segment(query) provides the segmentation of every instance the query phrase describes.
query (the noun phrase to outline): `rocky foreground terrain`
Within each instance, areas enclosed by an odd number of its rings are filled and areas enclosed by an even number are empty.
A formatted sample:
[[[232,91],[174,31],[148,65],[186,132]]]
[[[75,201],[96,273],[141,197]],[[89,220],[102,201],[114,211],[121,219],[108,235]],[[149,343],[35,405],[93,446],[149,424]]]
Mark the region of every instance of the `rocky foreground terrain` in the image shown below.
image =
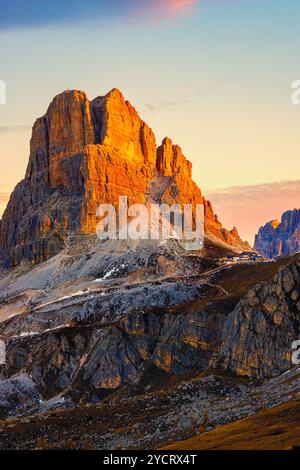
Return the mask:
[[[191,177],[191,166],[179,147],[166,138],[157,148],[153,133],[117,89],[90,102],[82,91],[68,91],[55,98],[44,116],[36,121],[33,130],[29,163],[25,178],[14,190],[0,225],[0,340],[6,345],[6,363],[0,366],[0,449],[80,448],[113,449],[159,448],[186,439],[212,432],[218,427],[275,407],[298,405],[300,378],[298,367],[292,363],[292,343],[299,338],[300,312],[300,254],[295,254],[268,261],[233,262],[227,257],[252,248],[241,240],[236,229],[228,230],[223,227]],[[100,243],[95,234],[97,222],[96,209],[99,202],[110,202],[117,206],[119,195],[127,195],[130,202],[204,204],[205,243],[202,250],[191,252],[184,250],[177,240],[117,240]]]
[[[88,245],[70,247],[44,263],[30,268],[26,265],[2,273],[1,281],[1,314],[0,334],[7,347],[7,363],[1,367],[1,416],[0,431],[2,448],[94,448],[103,449],[160,447],[287,402],[299,400],[300,384],[299,370],[291,362],[292,344],[299,336],[300,256],[295,255],[274,261],[239,264],[220,264],[217,260],[181,252],[175,241],[149,248],[148,243],[116,253],[104,253],[104,247],[90,240]]]

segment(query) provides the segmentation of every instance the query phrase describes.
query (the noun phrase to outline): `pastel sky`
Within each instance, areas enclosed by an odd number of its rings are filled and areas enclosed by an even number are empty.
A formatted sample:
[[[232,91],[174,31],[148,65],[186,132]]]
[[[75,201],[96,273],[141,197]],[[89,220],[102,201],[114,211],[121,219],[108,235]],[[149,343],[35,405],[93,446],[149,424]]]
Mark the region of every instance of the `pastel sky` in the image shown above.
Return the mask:
[[[7,83],[7,105],[0,105],[0,215],[15,184],[24,176],[28,155],[31,126],[36,118],[44,113],[53,96],[68,88],[84,89],[90,98],[103,94],[117,86],[132,103],[155,132],[158,142],[167,134],[180,146],[193,164],[194,179],[215,204],[221,220],[229,226],[236,225],[244,237],[252,241],[259,224],[280,215],[280,211],[300,206],[300,192],[285,182],[300,179],[300,106],[291,105],[291,83],[300,77],[300,0],[86,0],[47,1],[0,0],[0,79]],[[278,185],[284,193],[284,204],[275,202]],[[256,195],[260,187],[261,199],[250,200],[250,186]]]

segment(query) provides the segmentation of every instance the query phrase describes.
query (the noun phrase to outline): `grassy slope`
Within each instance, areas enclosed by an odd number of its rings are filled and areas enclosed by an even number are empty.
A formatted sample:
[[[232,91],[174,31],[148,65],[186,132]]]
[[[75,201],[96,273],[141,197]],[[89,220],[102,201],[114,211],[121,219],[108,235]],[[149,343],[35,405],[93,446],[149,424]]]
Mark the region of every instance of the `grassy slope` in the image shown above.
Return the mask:
[[[165,447],[165,449],[172,450],[267,450],[286,450],[291,449],[295,445],[300,445],[300,401],[287,403],[262,412],[254,416],[248,417],[226,425],[218,427],[212,431],[204,433],[200,435]]]

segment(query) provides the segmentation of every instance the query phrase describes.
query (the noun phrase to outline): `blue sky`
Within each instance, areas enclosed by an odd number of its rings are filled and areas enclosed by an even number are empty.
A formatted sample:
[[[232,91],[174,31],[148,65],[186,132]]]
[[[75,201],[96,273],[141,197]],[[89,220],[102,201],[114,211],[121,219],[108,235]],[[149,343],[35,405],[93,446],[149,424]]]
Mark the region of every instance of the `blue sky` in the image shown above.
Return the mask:
[[[25,0],[16,0],[12,1],[2,1],[1,6],[0,27],[6,29],[19,28],[49,25],[60,23],[65,24],[71,21],[78,20],[83,14],[88,18],[98,15],[104,17],[102,15],[111,16],[121,11],[123,2],[118,0],[112,0],[109,2],[93,0],[85,0],[84,2],[79,0],[66,0],[62,1],[40,0],[31,1]]]
[[[202,0],[108,0],[66,0],[62,1],[58,0],[15,0],[10,2],[6,1],[1,1],[0,29],[7,29],[28,28],[43,26],[64,25],[88,23],[93,22],[96,26],[108,20],[113,21],[120,20],[125,21],[139,18],[141,20],[168,18],[176,16],[181,16],[188,13],[193,12],[193,8]]]
[[[300,172],[299,129],[300,107],[290,105],[290,82],[300,78],[300,2],[296,0],[154,0],[64,2],[48,1],[0,1],[0,79],[5,80],[7,87],[7,104],[0,107],[0,192],[7,194],[24,174],[28,156],[30,128],[36,118],[44,113],[53,96],[68,88],[84,89],[90,98],[103,94],[117,86],[154,130],[159,142],[166,134],[182,147],[185,154],[192,161],[194,178],[204,190],[298,179]],[[70,3],[78,5],[70,9]]]

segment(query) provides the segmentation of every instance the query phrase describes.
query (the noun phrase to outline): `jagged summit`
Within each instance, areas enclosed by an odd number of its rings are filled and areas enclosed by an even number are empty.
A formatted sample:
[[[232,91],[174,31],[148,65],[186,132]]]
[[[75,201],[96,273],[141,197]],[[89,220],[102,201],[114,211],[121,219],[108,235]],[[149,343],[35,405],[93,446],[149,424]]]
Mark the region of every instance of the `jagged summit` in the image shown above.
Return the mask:
[[[255,238],[255,242],[254,246],[261,254],[267,258],[272,258],[276,256],[291,254],[300,250],[300,209],[296,209],[292,210],[289,210],[283,213],[280,221],[276,219],[269,222],[260,228],[258,233]]]
[[[95,234],[96,226],[96,208],[101,203],[117,203],[120,195],[128,196],[129,203],[146,202],[150,185],[157,184],[157,177],[161,188],[160,201],[168,203],[205,203],[205,225],[206,235],[239,251],[250,248],[241,241],[236,231],[227,231],[215,217],[211,204],[203,198],[200,190],[192,180],[192,165],[183,154],[181,148],[173,143],[169,138],[165,138],[158,149],[153,131],[139,116],[134,107],[126,100],[118,89],[114,88],[109,93],[89,101],[86,94],[79,90],[68,90],[56,96],[51,102],[45,115],[37,119],[32,130],[29,161],[25,177],[17,186],[12,194],[0,225],[0,257],[6,266],[18,265],[22,260],[28,260],[34,263],[47,259],[62,249],[68,236],[73,235]]]

